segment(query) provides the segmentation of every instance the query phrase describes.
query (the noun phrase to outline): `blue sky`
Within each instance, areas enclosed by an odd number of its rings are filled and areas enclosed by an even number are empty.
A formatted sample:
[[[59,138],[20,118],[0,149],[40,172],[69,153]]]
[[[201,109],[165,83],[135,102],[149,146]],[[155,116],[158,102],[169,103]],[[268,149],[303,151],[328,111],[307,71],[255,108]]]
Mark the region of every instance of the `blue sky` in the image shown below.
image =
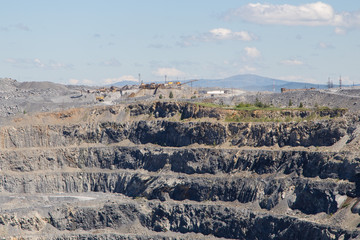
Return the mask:
[[[230,0],[222,1],[202,0],[192,1],[188,0],[176,1],[164,0],[108,1],[82,0],[73,1],[3,0],[0,12],[0,77],[8,77],[23,81],[50,81],[67,84],[108,84],[124,80],[137,80],[140,72],[142,81],[156,81],[163,80],[166,74],[168,80],[206,78],[223,78],[238,74],[254,74],[287,80],[326,84],[329,76],[336,84],[341,74],[343,82],[350,84],[360,84],[360,1],[353,0],[313,2],[309,1],[248,1]]]

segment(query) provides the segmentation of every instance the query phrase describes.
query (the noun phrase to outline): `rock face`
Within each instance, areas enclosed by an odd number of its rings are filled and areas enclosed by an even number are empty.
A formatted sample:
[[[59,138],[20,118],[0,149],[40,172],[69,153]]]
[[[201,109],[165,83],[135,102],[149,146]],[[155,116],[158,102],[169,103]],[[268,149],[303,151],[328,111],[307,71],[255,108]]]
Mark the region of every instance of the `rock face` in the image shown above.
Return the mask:
[[[358,141],[356,117],[346,116],[313,121],[265,123],[253,122],[225,122],[225,117],[231,110],[208,108],[186,103],[155,103],[147,105],[142,104],[112,106],[34,116],[30,119],[44,119],[40,121],[19,120],[0,129],[0,205],[0,235],[10,238],[15,237],[29,239],[266,239],[356,239],[360,233],[357,227],[360,222],[358,200],[360,189],[359,159],[356,148]]]

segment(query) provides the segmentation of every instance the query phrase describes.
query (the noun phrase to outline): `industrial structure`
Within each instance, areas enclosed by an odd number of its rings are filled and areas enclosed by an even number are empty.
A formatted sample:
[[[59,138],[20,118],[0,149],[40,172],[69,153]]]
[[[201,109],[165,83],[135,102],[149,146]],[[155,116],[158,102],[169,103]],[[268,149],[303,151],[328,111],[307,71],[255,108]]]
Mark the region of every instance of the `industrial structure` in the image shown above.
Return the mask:
[[[181,89],[181,85],[182,86],[199,80],[195,80],[191,80],[183,82],[178,81],[162,83],[139,83],[139,85],[134,85],[130,86],[126,85],[122,87],[110,86],[112,87],[104,87],[94,90],[88,93],[95,93],[96,95],[95,97],[97,101],[104,101],[104,99],[108,93],[112,93],[119,92],[122,97],[125,91],[125,95],[129,91],[138,89],[143,90],[154,90],[153,94],[155,95],[157,93],[158,89]],[[135,96],[135,92],[131,92],[128,96],[129,97],[133,97]],[[140,75],[139,78],[140,80]]]

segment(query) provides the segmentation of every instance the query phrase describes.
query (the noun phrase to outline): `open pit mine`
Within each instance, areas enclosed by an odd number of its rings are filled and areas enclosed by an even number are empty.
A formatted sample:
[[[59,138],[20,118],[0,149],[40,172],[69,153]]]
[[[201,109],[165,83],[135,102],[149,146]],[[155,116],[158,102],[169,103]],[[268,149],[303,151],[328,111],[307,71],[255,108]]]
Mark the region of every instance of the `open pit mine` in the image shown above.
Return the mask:
[[[287,110],[275,112],[259,111],[250,115],[247,121],[235,121],[243,112],[237,110],[203,106],[185,102],[150,102],[76,108],[54,112],[26,114],[0,126],[0,239],[222,239],[357,239],[360,235],[360,153],[360,116],[337,109],[311,110]],[[257,121],[256,119],[273,113],[275,121]]]

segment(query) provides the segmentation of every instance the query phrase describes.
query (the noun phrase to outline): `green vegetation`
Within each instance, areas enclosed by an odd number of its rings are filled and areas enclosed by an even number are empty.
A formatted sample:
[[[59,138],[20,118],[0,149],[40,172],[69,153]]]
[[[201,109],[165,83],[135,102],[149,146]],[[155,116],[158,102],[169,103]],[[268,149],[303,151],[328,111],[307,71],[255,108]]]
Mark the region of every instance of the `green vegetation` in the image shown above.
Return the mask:
[[[162,99],[163,97],[161,93],[159,96],[159,99]]]
[[[297,110],[297,108],[289,108],[275,107],[275,106],[263,103],[257,100],[254,104],[250,103],[246,103],[242,102],[238,103],[235,107],[233,106],[226,105],[222,103],[218,104],[205,102],[195,102],[196,105],[201,106],[215,108],[217,108],[244,111],[251,111],[260,110],[273,111],[292,110]]]
[[[253,105],[249,103],[245,103],[241,102],[240,103],[236,105],[237,110],[238,109],[243,108],[249,108],[253,106]]]
[[[349,207],[353,199],[354,198],[348,197],[347,198],[344,202],[341,207],[341,209]]]
[[[311,112],[308,116],[301,118],[303,117],[297,116],[287,116],[280,114],[270,115],[272,114],[266,115],[266,113],[258,116],[254,116],[253,114],[237,115],[227,115],[225,119],[225,121],[230,122],[301,122],[305,121],[322,120],[333,118],[328,115],[324,116],[321,116],[315,112]]]
[[[246,103],[242,102],[238,103],[235,107],[232,107],[228,105],[226,105],[222,102],[219,103],[221,104],[210,103],[204,102],[200,102],[194,103],[199,106],[200,106],[216,108],[231,109],[240,110],[244,110],[251,111],[263,109],[270,110],[282,110],[285,108],[277,108],[271,105],[263,103],[256,98],[256,100],[254,104],[250,103]]]
[[[253,111],[258,110],[267,110],[271,111],[284,110],[284,108],[280,108],[272,106],[273,105],[266,104],[258,100],[258,98],[256,98],[256,100],[254,104],[241,102],[236,105],[235,108],[237,110]]]
[[[328,107],[319,107],[315,109],[311,109],[305,108],[302,102],[300,102],[298,107],[277,107],[267,104],[263,103],[257,99],[254,103],[239,102],[236,106],[232,106],[210,103],[194,103],[199,106],[200,106],[230,110],[225,117],[225,121],[230,122],[298,122],[307,121],[322,120],[340,117],[348,110],[346,109],[337,109],[339,108],[331,109]]]
[[[263,103],[260,101],[259,100],[257,97],[254,105],[259,108],[268,108],[271,107],[267,104]]]
[[[175,97],[174,96],[172,90],[169,94],[169,98],[171,99]]]
[[[317,106],[316,109],[318,111],[324,111],[331,110],[329,107],[325,106]]]

